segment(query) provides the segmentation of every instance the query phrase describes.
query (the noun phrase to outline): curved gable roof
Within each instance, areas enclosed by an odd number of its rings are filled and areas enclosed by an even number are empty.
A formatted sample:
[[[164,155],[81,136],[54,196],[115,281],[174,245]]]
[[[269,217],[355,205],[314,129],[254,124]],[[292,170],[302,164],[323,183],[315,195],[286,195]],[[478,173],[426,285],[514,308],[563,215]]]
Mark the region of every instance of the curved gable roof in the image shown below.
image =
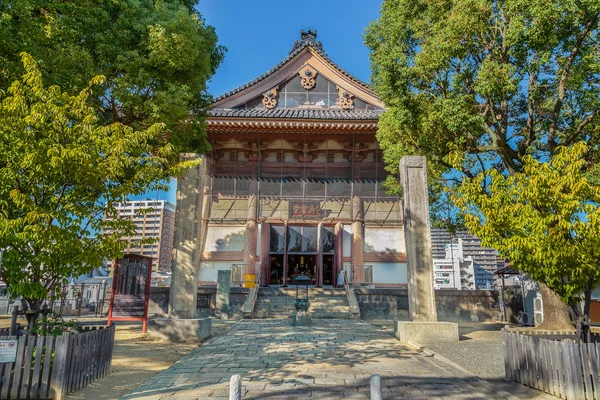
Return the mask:
[[[249,82],[215,98],[213,105],[214,108],[232,108],[236,106],[234,98],[243,93],[251,91],[262,84],[270,86],[264,88],[264,91],[271,89],[272,85],[268,85],[267,80],[274,75],[281,71],[290,64],[295,63],[299,56],[303,54],[313,52],[321,58],[330,68],[334,70],[347,82],[352,84],[352,86],[360,88],[362,92],[368,94],[378,107],[383,107],[383,103],[379,99],[369,84],[355,77],[332,61],[329,57],[323,50],[322,43],[316,40],[317,31],[311,31],[309,27],[308,31],[301,30],[301,40],[295,42],[288,56],[274,67],[265,73]],[[299,61],[302,65],[298,65],[298,69],[306,62],[304,61]],[[290,78],[287,75],[284,79]]]

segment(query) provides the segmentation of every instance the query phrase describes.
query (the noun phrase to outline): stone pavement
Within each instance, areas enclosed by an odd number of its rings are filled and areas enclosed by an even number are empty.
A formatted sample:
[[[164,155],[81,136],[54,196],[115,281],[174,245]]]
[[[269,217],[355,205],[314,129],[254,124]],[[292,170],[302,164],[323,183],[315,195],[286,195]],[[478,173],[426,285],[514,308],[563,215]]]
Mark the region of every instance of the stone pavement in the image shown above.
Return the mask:
[[[458,377],[418,352],[404,347],[385,330],[363,321],[352,320],[314,319],[312,327],[292,327],[288,319],[242,320],[223,335],[213,338],[166,370],[147,381],[123,399],[228,399],[229,378],[234,374],[241,374],[243,381],[243,399],[340,399],[345,398],[368,399],[369,378],[375,372],[383,377],[384,399],[500,399],[537,398],[537,392],[528,390],[526,397],[514,397],[503,391],[498,392],[488,385],[473,384]]]

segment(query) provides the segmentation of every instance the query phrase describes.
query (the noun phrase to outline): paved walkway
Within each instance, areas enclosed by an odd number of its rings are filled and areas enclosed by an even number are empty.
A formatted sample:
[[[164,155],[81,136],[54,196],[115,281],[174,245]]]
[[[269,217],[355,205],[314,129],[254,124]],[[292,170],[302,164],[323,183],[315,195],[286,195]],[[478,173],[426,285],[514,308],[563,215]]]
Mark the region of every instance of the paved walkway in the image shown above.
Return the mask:
[[[156,375],[122,399],[227,399],[229,378],[235,373],[243,377],[243,399],[339,399],[343,398],[368,399],[369,378],[374,372],[383,376],[384,398],[395,399],[492,399],[517,398],[487,385],[473,384],[457,377],[428,357],[402,346],[387,332],[366,322],[351,320],[315,320],[312,327],[291,328],[289,320],[244,320],[235,325],[228,332],[209,341],[164,371]],[[525,398],[534,398],[536,392],[530,391]]]

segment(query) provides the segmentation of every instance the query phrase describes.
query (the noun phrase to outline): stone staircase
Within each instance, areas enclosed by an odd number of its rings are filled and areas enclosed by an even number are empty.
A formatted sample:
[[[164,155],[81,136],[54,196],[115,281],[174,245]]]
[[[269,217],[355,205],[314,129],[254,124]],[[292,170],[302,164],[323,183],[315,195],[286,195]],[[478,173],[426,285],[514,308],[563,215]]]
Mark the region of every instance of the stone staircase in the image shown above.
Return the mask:
[[[346,292],[343,288],[309,288],[309,295],[310,307],[308,312],[312,318],[327,318],[350,319],[351,315]],[[294,312],[294,302],[296,295],[296,287],[290,287],[286,288],[280,287],[267,287],[259,289],[258,297],[254,309],[253,318],[290,318]]]

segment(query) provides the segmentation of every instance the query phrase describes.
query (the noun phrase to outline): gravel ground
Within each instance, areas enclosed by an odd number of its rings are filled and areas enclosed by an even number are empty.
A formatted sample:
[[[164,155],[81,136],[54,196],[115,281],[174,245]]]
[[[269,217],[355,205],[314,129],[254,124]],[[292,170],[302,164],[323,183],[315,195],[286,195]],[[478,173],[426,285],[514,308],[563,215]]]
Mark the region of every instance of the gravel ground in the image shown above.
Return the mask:
[[[427,348],[451,360],[469,371],[475,375],[485,379],[500,379],[504,377],[503,351],[501,330],[504,325],[500,324],[476,323],[459,323],[460,341],[456,343],[419,343]]]

